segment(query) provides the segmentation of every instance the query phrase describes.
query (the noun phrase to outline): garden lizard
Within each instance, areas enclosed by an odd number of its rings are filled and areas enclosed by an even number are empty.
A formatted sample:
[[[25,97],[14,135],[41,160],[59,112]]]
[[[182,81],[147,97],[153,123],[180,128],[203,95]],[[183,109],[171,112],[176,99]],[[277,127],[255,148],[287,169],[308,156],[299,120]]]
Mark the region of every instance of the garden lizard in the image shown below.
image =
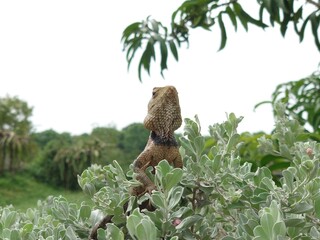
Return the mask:
[[[181,156],[178,148],[178,144],[174,136],[174,131],[180,127],[182,123],[181,111],[179,103],[178,92],[174,86],[167,86],[163,87],[155,87],[152,93],[152,97],[148,104],[148,113],[144,120],[144,127],[151,131],[148,141],[144,149],[133,163],[133,169],[136,174],[136,179],[141,182],[141,186],[132,188],[131,195],[140,196],[147,192],[151,193],[156,188],[154,184],[146,174],[145,171],[148,167],[154,168],[161,160],[165,159],[175,167],[182,168],[183,164]],[[107,223],[111,222],[112,216],[105,216],[92,230],[89,239],[97,239],[97,232],[98,228],[105,228]],[[148,204],[141,204],[140,209],[146,208],[150,209]]]
[[[163,87],[155,87],[152,93],[152,97],[148,105],[148,113],[144,120],[144,127],[151,131],[146,147],[133,163],[133,170],[137,175],[136,179],[142,183],[142,186],[133,189],[132,194],[139,196],[147,192],[152,193],[150,192],[156,188],[154,184],[145,173],[146,168],[151,167],[155,167],[161,160],[165,159],[175,167],[182,168],[183,163],[180,155],[177,142],[174,136],[174,131],[180,127],[182,123],[181,113],[178,95],[176,88],[172,86],[167,86]]]

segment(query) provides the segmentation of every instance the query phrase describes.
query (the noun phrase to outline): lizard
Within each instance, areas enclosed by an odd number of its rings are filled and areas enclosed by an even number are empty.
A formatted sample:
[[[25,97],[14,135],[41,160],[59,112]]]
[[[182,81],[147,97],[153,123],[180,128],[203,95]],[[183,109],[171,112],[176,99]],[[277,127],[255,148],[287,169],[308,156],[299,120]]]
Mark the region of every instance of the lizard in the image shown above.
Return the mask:
[[[174,131],[178,129],[181,126],[182,122],[181,112],[179,103],[178,92],[174,86],[167,86],[163,87],[154,87],[152,93],[152,97],[148,104],[148,113],[144,120],[144,125],[146,129],[150,130],[150,135],[145,148],[133,163],[133,170],[137,175],[136,179],[142,183],[142,186],[133,189],[132,194],[138,196],[142,195],[147,192],[151,193],[155,188],[154,184],[145,173],[145,169],[148,167],[155,167],[161,160],[165,159],[175,167],[182,168],[183,164],[179,151],[177,142],[174,136]]]
[[[183,162],[178,147],[178,143],[174,136],[174,131],[180,127],[182,123],[181,111],[179,102],[178,93],[174,86],[165,86],[163,87],[153,87],[152,96],[148,104],[148,110],[147,115],[144,120],[144,125],[146,129],[150,130],[149,138],[144,149],[134,161],[133,164],[133,170],[136,174],[136,179],[141,182],[141,186],[135,187],[130,191],[132,195],[139,197],[148,192],[149,193],[156,189],[155,185],[145,172],[146,168],[152,167],[154,172],[154,168],[161,160],[165,159],[176,168],[183,168]],[[97,232],[98,228],[105,228],[107,223],[112,221],[112,216],[107,215],[92,229],[89,239],[97,239]],[[149,204],[141,204],[140,209],[146,208],[150,210],[153,208],[147,205]]]

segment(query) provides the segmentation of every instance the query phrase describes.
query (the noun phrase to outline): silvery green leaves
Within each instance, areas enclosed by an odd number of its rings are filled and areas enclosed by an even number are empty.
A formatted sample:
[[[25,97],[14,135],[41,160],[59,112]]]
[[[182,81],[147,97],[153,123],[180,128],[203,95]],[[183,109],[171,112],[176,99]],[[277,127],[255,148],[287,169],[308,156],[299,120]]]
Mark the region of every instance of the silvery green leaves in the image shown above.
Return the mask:
[[[199,118],[185,120],[185,133],[182,138],[180,151],[184,161],[184,167],[180,169],[172,168],[165,159],[156,166],[156,173],[152,176],[157,189],[150,194],[146,194],[138,199],[128,193],[130,186],[135,186],[136,182],[131,180],[132,172],[125,175],[117,162],[107,166],[91,165],[78,179],[81,188],[94,199],[94,207],[83,203],[79,206],[68,202],[63,198],[49,198],[44,202],[39,202],[37,209],[29,209],[23,214],[12,207],[0,208],[0,239],[87,239],[90,228],[107,214],[113,215],[112,222],[107,224],[107,229],[98,229],[98,240],[111,239],[117,240],[132,239],[162,239],[166,240],[189,239],[257,240],[282,239],[320,239],[320,228],[319,224],[320,214],[320,143],[313,141],[302,141],[299,136],[302,132],[299,126],[287,119],[281,105],[278,107],[277,129],[270,137],[266,137],[260,141],[261,146],[270,153],[283,155],[279,149],[279,143],[286,147],[286,156],[290,156],[290,165],[280,172],[279,181],[275,182],[268,164],[252,172],[250,163],[241,162],[239,151],[243,147],[238,136],[237,127],[242,119],[230,113],[225,122],[212,125],[209,130],[211,136],[202,136]],[[139,210],[136,205],[147,200],[154,206],[155,211]],[[123,207],[127,201],[127,212]]]
[[[121,222],[125,222],[125,218],[123,210],[123,206],[128,202],[134,201],[134,199],[130,198],[129,189],[131,185],[138,184],[134,180],[130,181],[128,180],[119,164],[115,161],[111,164],[110,164],[103,167],[98,165],[93,165],[87,169],[78,177],[78,181],[80,186],[85,193],[89,194],[96,205],[99,209],[103,210],[104,213],[110,215],[115,215],[114,220],[119,223]]]
[[[260,225],[256,226],[253,230],[254,236],[254,240],[281,239],[289,239],[286,235],[287,230],[277,203],[276,201],[272,201],[270,205],[270,207],[263,208],[259,213],[260,217]]]
[[[79,239],[86,239],[90,225],[91,209],[89,206],[84,203],[79,206],[75,204],[69,203],[63,197],[50,197],[45,201],[39,202],[37,209],[29,209],[24,213],[17,211],[12,207],[0,208],[0,239],[13,240],[30,240],[45,239],[49,240],[62,239],[70,240]]]

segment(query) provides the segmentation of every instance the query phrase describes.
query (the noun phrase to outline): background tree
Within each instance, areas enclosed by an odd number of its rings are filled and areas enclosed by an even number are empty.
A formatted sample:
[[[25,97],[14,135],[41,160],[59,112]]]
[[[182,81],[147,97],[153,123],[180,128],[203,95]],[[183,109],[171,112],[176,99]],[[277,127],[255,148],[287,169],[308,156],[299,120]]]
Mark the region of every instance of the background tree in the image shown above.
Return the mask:
[[[34,145],[29,137],[29,135],[32,129],[32,124],[30,120],[32,113],[32,108],[28,106],[26,102],[16,97],[5,96],[7,97],[0,98],[0,173],[7,170],[12,171],[19,169],[23,163],[30,159],[30,156],[34,149]]]
[[[98,160],[97,163],[102,165],[106,165],[112,163],[113,160],[117,159],[122,167],[127,168],[129,164],[128,160],[125,158],[125,154],[124,153],[119,147],[121,135],[121,131],[118,130],[114,127],[109,126],[111,127],[98,127],[93,129],[91,135],[101,140],[105,145],[105,146],[101,151],[101,156]]]
[[[120,148],[125,154],[126,159],[132,163],[135,158],[142,152],[147,142],[149,134],[149,132],[144,126],[142,123],[133,123],[122,129],[121,133],[120,144]]]
[[[189,43],[189,39],[190,29],[199,28],[210,30],[217,25],[220,30],[221,36],[220,50],[226,46],[227,40],[227,27],[226,21],[231,24],[236,32],[240,23],[247,32],[250,24],[262,28],[279,26],[282,36],[285,36],[288,27],[292,27],[302,42],[308,24],[311,28],[311,31],[313,35],[315,44],[320,51],[319,31],[320,19],[320,6],[319,2],[312,0],[268,0],[250,1],[256,3],[259,10],[256,18],[243,7],[243,1],[237,0],[224,1],[220,0],[185,0],[177,10],[172,13],[171,23],[169,27],[165,26],[160,22],[149,17],[144,21],[132,23],[124,30],[122,38],[127,61],[129,67],[138,50],[143,50],[138,67],[138,73],[140,81],[141,79],[141,70],[143,69],[150,73],[151,60],[156,60],[156,52],[155,47],[159,46],[161,58],[160,63],[161,75],[167,67],[167,59],[170,51],[177,62],[179,58],[178,53],[178,49],[184,43]]]
[[[7,97],[0,98],[0,128],[3,132],[4,130],[9,131],[13,131],[17,134],[27,136],[31,131],[33,126],[30,118],[32,115],[33,108],[28,106],[27,102],[26,102],[16,97],[5,96]]]
[[[286,109],[286,114],[298,120],[300,124],[313,133],[313,137],[320,141],[320,78],[320,72],[318,71],[305,78],[301,79],[297,81],[292,81],[278,85],[272,95],[272,101],[265,101],[258,104],[255,106],[257,107],[265,103],[269,103],[275,106],[276,102],[280,101],[285,103]],[[275,110],[274,111],[274,115],[276,115]]]

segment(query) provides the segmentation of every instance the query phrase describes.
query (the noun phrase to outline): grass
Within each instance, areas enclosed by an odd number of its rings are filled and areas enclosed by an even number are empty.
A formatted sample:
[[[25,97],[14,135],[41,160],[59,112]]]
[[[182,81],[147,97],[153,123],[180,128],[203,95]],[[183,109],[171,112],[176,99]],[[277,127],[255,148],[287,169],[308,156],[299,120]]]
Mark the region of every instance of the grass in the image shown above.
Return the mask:
[[[81,191],[69,191],[64,189],[58,188],[53,187],[47,184],[36,181],[33,177],[27,174],[23,173],[18,173],[14,174],[7,174],[0,176],[0,206],[4,206],[12,204],[15,208],[24,211],[29,208],[33,208],[37,206],[38,200],[45,200],[49,196],[61,196],[65,197],[68,201],[79,204],[84,201],[90,204],[91,203],[91,199]]]

